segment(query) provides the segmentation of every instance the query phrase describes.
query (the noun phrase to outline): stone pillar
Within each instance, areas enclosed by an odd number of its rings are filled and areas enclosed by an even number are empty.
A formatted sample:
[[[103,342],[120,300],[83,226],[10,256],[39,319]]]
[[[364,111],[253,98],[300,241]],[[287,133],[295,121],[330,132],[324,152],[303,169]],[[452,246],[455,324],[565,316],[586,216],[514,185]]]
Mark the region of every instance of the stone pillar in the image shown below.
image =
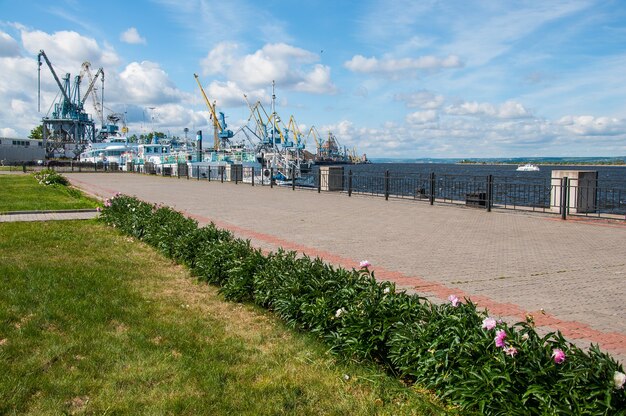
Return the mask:
[[[322,191],[343,191],[344,179],[344,174],[343,176],[344,168],[341,166],[320,166],[320,179],[321,183],[320,187]]]
[[[243,165],[239,164],[229,164],[225,166],[225,180],[233,182],[238,181],[236,182],[241,182],[243,178]]]
[[[557,170],[553,170],[551,178],[551,209],[558,212],[562,203],[561,181],[563,177],[568,177],[568,188],[567,192],[569,208],[569,213],[591,213],[596,211],[597,207],[597,187],[598,171]]]

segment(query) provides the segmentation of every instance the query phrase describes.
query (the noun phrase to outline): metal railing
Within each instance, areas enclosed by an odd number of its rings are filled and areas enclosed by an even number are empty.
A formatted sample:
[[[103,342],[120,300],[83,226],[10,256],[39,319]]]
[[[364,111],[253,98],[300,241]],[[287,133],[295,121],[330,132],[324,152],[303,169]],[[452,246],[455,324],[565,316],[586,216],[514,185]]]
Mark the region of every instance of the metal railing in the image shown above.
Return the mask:
[[[526,179],[488,175],[484,176],[419,174],[409,174],[397,175],[387,171],[382,174],[356,173],[349,169],[325,170],[314,170],[295,179],[271,180],[277,172],[272,169],[262,169],[237,165],[209,166],[188,165],[184,163],[162,166],[147,164],[141,165],[127,165],[124,171],[197,180],[225,182],[255,186],[286,187],[294,189],[344,193],[348,195],[367,195],[388,198],[408,199],[429,204],[452,204],[487,210],[517,210],[558,215],[565,219],[569,216],[584,216],[626,220],[626,183],[604,181],[601,187],[597,180],[580,180],[576,178]],[[120,172],[121,168],[113,164],[65,162],[55,162],[45,166],[63,172]]]

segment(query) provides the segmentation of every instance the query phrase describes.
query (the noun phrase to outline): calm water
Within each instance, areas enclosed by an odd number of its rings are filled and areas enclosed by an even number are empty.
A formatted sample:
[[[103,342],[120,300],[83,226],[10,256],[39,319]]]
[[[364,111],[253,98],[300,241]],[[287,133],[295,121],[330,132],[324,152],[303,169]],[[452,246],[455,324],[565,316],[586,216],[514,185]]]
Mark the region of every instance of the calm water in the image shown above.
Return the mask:
[[[433,171],[436,176],[447,175],[455,177],[469,177],[493,175],[495,180],[499,178],[505,178],[521,182],[534,183],[546,181],[548,184],[553,170],[592,170],[598,172],[598,187],[615,187],[626,190],[626,166],[589,166],[541,165],[539,172],[516,172],[517,165],[494,165],[472,164],[440,163],[373,163],[368,164],[346,166],[345,171],[352,170],[354,174],[378,174],[383,175],[385,171],[389,170],[391,176],[420,175],[428,175]]]
[[[626,166],[541,165],[539,172],[517,172],[517,165],[491,164],[427,163],[404,163],[391,162],[344,166],[344,174],[348,175],[349,170],[353,173],[352,191],[382,195],[385,191],[384,173],[388,170],[390,175],[389,190],[391,195],[406,197],[426,198],[430,188],[429,174],[434,173],[436,180],[435,191],[437,198],[462,201],[472,194],[486,192],[487,175],[493,175],[493,203],[509,206],[528,206],[549,209],[551,197],[551,182],[552,172],[556,170],[565,170],[598,171],[597,189],[593,191],[596,195],[597,209],[601,212],[620,214],[626,213]],[[348,180],[343,185],[347,187]]]

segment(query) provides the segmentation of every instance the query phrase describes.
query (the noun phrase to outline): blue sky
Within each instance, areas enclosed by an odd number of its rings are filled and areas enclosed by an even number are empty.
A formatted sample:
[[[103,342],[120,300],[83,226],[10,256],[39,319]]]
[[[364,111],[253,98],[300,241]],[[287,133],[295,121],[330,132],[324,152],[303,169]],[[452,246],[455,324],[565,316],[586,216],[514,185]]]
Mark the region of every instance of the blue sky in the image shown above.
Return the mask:
[[[59,74],[79,74],[83,60],[105,70],[105,106],[111,111],[126,113],[130,133],[145,133],[152,128],[182,136],[183,129],[210,131],[208,114],[192,74],[198,73],[208,95],[225,114],[233,131],[247,122],[249,111],[242,94],[270,109],[271,81],[276,80],[277,110],[285,122],[292,114],[305,133],[313,124],[323,136],[331,130],[342,144],[373,157],[502,157],[547,156],[626,156],[626,4],[619,1],[570,0],[566,1],[340,1],[312,0],[305,2],[267,1],[151,0],[94,2],[73,0],[52,2],[35,0],[28,3],[2,0],[0,8],[0,136],[25,136],[46,115],[58,92],[48,68],[42,69],[42,112],[37,112],[37,52],[43,48]],[[308,148],[316,146],[310,137]]]

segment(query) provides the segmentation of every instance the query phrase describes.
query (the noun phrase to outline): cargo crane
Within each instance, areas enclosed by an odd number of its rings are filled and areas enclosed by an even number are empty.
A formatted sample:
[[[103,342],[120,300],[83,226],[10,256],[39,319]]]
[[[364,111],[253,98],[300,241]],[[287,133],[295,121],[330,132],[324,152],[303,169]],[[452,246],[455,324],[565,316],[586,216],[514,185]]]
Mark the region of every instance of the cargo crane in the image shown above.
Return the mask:
[[[89,95],[91,94],[93,101],[93,105],[102,128],[105,126],[105,121],[103,109],[104,107],[104,85],[105,75],[102,67],[101,66],[93,77],[90,69],[92,64],[86,60],[82,65],[80,76],[82,81],[86,74],[89,80],[89,85],[82,99],[82,104],[84,105]],[[101,87],[102,95],[101,99],[98,97],[97,90],[94,86],[99,76],[100,76],[102,85]]]
[[[62,83],[57,75],[49,59],[43,50],[39,51],[38,58],[38,111],[40,111],[41,93],[41,75],[42,57],[48,67],[61,93],[59,101],[55,103],[50,117],[42,117],[43,137],[43,144],[46,150],[47,157],[53,157],[57,155],[67,156],[67,151],[73,151],[74,157],[82,152],[88,142],[95,140],[95,130],[94,123],[88,114],[84,112],[83,104],[80,93],[81,76],[76,76],[72,87],[70,80],[70,74],[66,73]]]
[[[229,141],[234,135],[233,131],[226,129],[227,125],[225,121],[225,116],[223,112],[219,112],[219,118],[216,114],[215,103],[211,104],[200,82],[198,75],[194,73],[194,75],[206,104],[210,112],[213,121],[214,133],[214,150],[219,150],[220,148],[224,148]]]

